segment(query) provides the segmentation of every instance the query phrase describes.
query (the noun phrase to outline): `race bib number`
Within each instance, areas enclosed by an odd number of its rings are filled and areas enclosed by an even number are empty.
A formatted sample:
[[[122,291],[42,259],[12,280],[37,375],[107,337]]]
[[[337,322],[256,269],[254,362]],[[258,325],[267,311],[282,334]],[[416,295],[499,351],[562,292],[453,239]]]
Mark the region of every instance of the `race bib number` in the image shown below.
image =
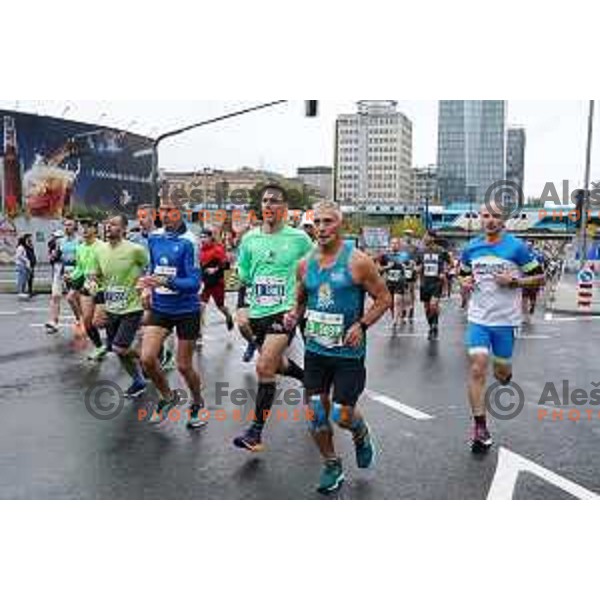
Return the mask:
[[[413,277],[413,273],[412,269],[405,268],[404,272],[405,274],[405,278],[410,280]]]
[[[267,307],[276,306],[284,303],[286,297],[285,290],[285,279],[278,277],[258,277],[253,287],[253,297],[256,305],[263,307]]]
[[[154,270],[154,275],[159,276],[171,278],[176,277],[177,273],[177,268],[171,266],[157,265]],[[165,287],[160,287],[155,289],[155,293],[159,294],[168,295],[174,295],[178,292]]]
[[[344,316],[341,314],[332,314],[309,310],[307,313],[306,336],[310,339],[322,346],[328,348],[342,347],[344,338]]]
[[[115,286],[111,286],[106,289],[105,296],[106,308],[107,312],[118,312],[126,309],[127,305],[127,291],[125,287]]]
[[[401,280],[403,275],[402,271],[398,269],[393,269],[388,272],[388,281],[393,282],[397,282]]]
[[[437,277],[439,274],[439,265],[436,263],[425,263],[424,268],[424,276],[427,277]]]

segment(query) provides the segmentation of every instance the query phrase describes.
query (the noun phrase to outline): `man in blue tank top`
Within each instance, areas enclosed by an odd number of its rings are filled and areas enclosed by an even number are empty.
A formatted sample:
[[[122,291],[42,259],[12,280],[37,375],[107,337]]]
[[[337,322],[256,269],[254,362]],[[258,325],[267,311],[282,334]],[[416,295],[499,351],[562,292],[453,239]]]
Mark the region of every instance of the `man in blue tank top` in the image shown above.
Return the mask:
[[[344,241],[341,230],[342,216],[337,204],[324,202],[316,206],[314,220],[318,247],[299,264],[296,306],[286,317],[286,326],[291,329],[301,317],[306,316],[306,345],[304,381],[309,400],[311,418],[311,431],[324,460],[318,491],[326,495],[339,489],[344,480],[341,461],[335,452],[330,418],[338,425],[352,433],[355,445],[358,468],[369,468],[373,463],[374,451],[368,426],[356,405],[365,388],[366,380],[365,360],[366,350],[366,331],[390,309],[393,300],[374,262],[365,254]],[[365,292],[375,300],[372,306],[365,314],[364,309]]]

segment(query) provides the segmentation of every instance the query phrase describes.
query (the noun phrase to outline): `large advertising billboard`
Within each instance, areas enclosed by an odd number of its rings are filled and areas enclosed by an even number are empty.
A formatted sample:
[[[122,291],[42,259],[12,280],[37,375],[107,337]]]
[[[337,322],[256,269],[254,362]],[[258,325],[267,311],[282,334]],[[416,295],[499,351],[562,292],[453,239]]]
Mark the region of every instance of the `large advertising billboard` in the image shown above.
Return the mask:
[[[134,214],[137,206],[151,201],[152,139],[101,126],[36,115],[0,110],[0,200],[3,214],[10,219],[20,216],[55,219],[76,207],[87,207]]]

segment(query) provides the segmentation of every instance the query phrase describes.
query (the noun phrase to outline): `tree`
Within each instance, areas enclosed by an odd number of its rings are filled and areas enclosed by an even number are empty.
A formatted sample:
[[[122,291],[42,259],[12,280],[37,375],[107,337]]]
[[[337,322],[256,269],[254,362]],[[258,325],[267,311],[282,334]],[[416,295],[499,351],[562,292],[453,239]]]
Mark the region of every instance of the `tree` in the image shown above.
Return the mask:
[[[297,186],[291,185],[283,181],[274,181],[272,182],[264,181],[256,184],[250,191],[250,210],[258,214],[261,212],[261,199],[260,194],[262,190],[267,183],[275,183],[285,189],[288,195],[289,209],[306,211],[312,207],[315,201],[310,189],[306,186]]]
[[[419,217],[407,217],[402,220],[394,223],[391,227],[391,233],[392,237],[404,237],[407,230],[411,230],[415,237],[422,238],[426,230],[422,221]]]

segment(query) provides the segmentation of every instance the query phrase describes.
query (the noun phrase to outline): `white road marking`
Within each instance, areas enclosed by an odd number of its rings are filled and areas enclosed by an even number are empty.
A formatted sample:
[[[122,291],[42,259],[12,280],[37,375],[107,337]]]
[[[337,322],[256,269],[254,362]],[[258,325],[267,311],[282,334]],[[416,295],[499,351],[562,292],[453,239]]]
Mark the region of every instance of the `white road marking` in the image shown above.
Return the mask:
[[[20,313],[18,312],[10,312],[6,311],[8,312],[0,312],[0,316],[16,316]]]
[[[545,335],[530,335],[524,334],[526,335],[520,334],[522,335],[517,335],[516,338],[520,340],[542,340],[551,339],[555,336]]]
[[[555,322],[570,322],[585,321],[596,320],[600,319],[600,316],[594,315],[582,315],[578,316],[570,316],[560,317],[554,316],[550,319],[545,320],[551,320]]]
[[[502,447],[499,451],[498,464],[488,495],[487,500],[512,500],[518,477],[521,472],[531,473],[559,488],[578,499],[585,500],[600,500],[600,496],[565,478],[517,454]]]
[[[373,391],[367,390],[366,393],[371,399],[391,408],[407,416],[416,420],[432,420],[434,417],[402,403],[397,400]]]

